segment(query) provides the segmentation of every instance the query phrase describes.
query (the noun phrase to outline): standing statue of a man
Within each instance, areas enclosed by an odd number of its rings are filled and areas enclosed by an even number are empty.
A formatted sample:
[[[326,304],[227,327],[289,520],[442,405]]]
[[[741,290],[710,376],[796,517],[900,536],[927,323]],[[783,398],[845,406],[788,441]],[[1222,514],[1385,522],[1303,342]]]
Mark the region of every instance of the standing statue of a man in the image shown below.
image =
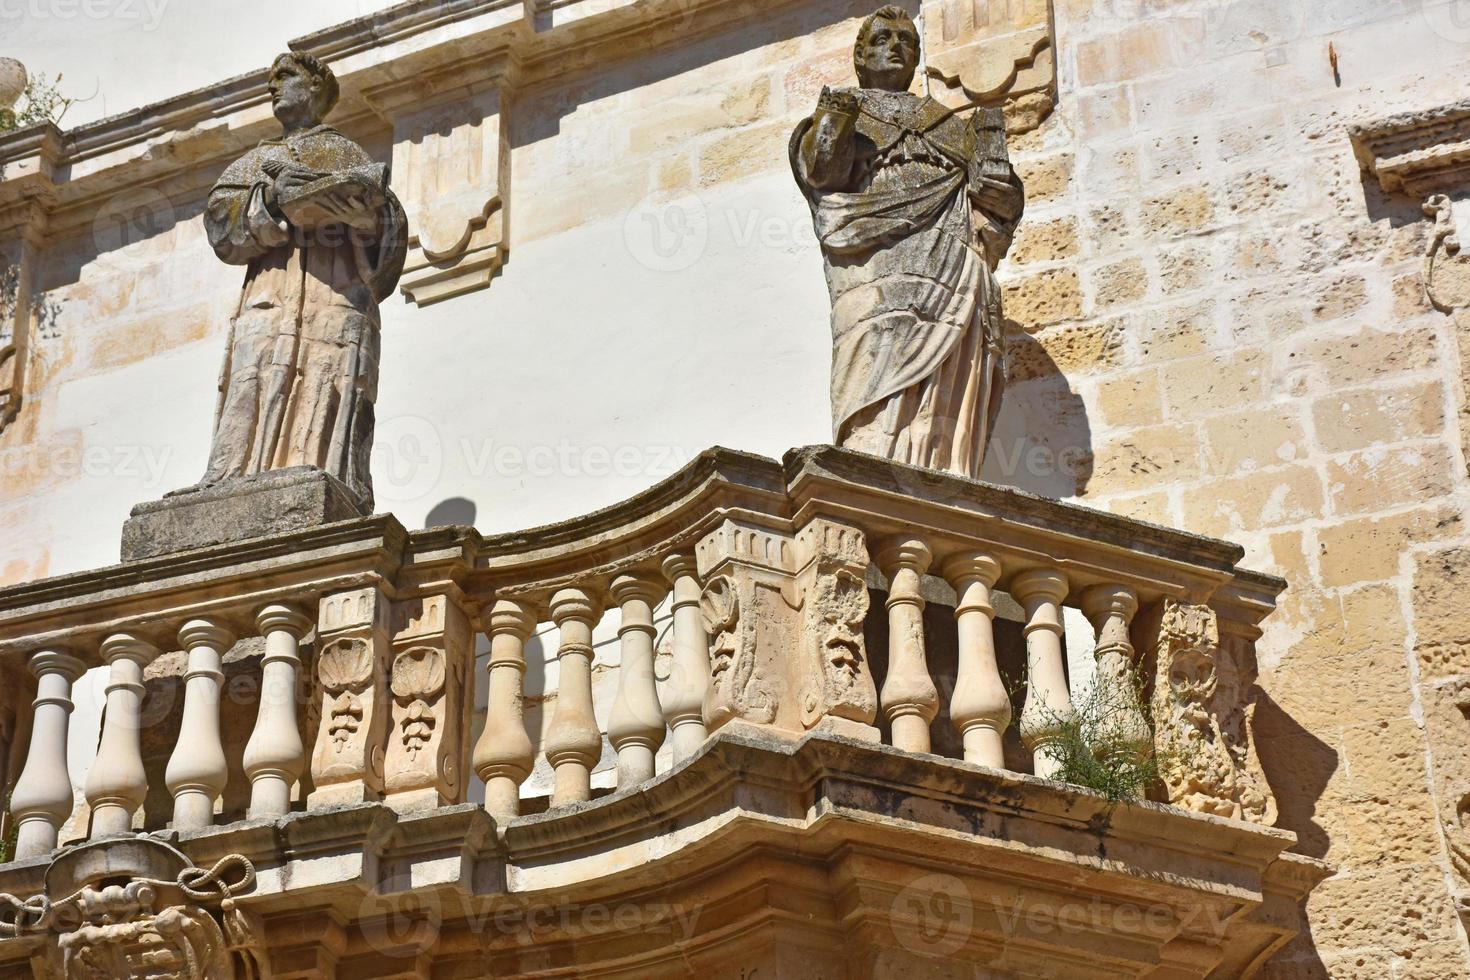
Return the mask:
[[[310,54],[286,53],[275,59],[269,78],[274,114],[283,126],[283,137],[264,141],[228,167],[210,193],[204,218],[210,244],[221,261],[248,268],[224,363],[209,466],[201,486],[271,470],[305,466],[322,470],[341,481],[366,510],[373,506],[369,459],[372,443],[379,354],[379,303],[393,292],[405,261],[407,236],[404,210],[388,187],[388,168],[370,158],[361,146],[321,122],[338,99],[338,83],[329,68]]]
[[[919,32],[903,9],[885,5],[863,23],[854,50],[859,89],[823,90],[815,114],[798,125],[789,144],[793,171],[810,204],[825,263],[832,305],[833,357],[831,388],[834,440],[838,445],[908,463],[977,477],[999,406],[1005,377],[1001,302],[993,270],[1007,250],[1023,209],[1023,189],[1007,156],[1001,110],[978,108],[967,120],[930,98],[909,93],[919,61]]]

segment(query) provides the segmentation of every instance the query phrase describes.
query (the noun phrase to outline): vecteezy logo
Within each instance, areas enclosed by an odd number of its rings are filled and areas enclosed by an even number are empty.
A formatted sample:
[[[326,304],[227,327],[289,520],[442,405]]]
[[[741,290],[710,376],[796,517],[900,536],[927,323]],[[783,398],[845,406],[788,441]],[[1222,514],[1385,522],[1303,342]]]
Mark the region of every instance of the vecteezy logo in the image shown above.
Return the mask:
[[[1437,35],[1451,42],[1463,43],[1470,40],[1470,0],[1424,0],[1422,7],[1422,16],[1432,31]]]
[[[93,242],[99,255],[106,254],[114,261],[142,266],[157,260],[155,256],[148,256],[129,248],[168,232],[175,222],[176,215],[172,204],[166,196],[152,188],[139,188],[112,195],[96,212],[92,225]]]
[[[891,919],[897,941],[906,949],[922,955],[939,957],[952,955],[964,947],[973,933],[974,915],[969,892],[963,881],[952,875],[935,873],[919,877],[898,892],[893,901]]]
[[[417,416],[403,415],[378,423],[372,453],[372,469],[374,476],[374,495],[380,501],[407,502],[422,498],[434,488],[440,477],[443,466],[443,447],[438,431],[428,420]]]
[[[661,272],[676,272],[691,268],[703,255],[709,239],[709,217],[703,201],[697,195],[687,194],[673,199],[664,199],[657,195],[647,196],[630,210],[624,221],[625,244],[633,258],[648,269]]]

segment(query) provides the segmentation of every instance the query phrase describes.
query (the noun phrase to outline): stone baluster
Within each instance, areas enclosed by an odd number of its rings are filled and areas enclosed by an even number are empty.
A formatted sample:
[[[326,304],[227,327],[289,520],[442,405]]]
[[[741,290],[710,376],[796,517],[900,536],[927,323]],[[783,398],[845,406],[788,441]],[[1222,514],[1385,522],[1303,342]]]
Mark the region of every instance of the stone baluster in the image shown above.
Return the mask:
[[[1018,575],[1011,584],[1011,593],[1024,607],[1027,619],[1025,627],[1028,672],[1027,691],[1018,728],[1024,743],[1033,754],[1035,775],[1049,778],[1058,770],[1058,761],[1053,747],[1064,723],[1071,718],[1073,711],[1065,675],[1062,642],[1061,604],[1068,592],[1068,581],[1062,573],[1049,569],[1032,569]]]
[[[665,725],[654,678],[654,641],[653,608],[661,600],[664,590],[661,583],[645,575],[622,575],[611,583],[611,596],[620,605],[621,619],[619,630],[621,661],[616,698],[609,718],[608,737],[618,753],[618,787],[637,786],[655,775],[655,756],[665,737]]]
[[[593,653],[592,630],[600,615],[597,605],[585,589],[567,588],[554,593],[550,606],[550,613],[559,630],[560,640],[558,651],[559,679],[553,716],[545,740],[545,754],[554,771],[553,807],[589,800],[590,796],[590,775],[601,756],[602,737],[594,715],[591,676]]]
[[[534,747],[525,728],[523,713],[524,679],[526,671],[525,645],[536,624],[535,614],[528,605],[514,600],[502,599],[495,602],[489,614],[490,658],[487,666],[489,685],[485,726],[473,752],[472,765],[486,786],[486,808],[498,822],[508,821],[519,814],[520,786],[530,774],[534,760]]]
[[[141,710],[145,692],[144,670],[160,653],[151,643],[131,634],[120,633],[109,636],[102,642],[100,652],[109,669],[104,720],[96,754],[88,772],[85,794],[91,808],[90,836],[94,838],[131,832],[133,816],[147,796],[147,777],[141,753]]]
[[[1012,718],[1011,700],[998,670],[993,630],[994,611],[990,593],[1001,572],[999,562],[983,552],[972,551],[953,556],[944,566],[944,576],[956,590],[957,600],[955,611],[958,639],[957,677],[950,708],[951,718],[963,741],[965,761],[1004,769],[1003,736]]]
[[[703,715],[704,704],[710,684],[710,663],[709,640],[700,609],[702,589],[698,576],[695,556],[675,553],[664,560],[662,570],[672,586],[673,646],[670,677],[665,689],[662,707],[671,734],[674,763],[692,756],[705,741],[708,731]]]
[[[923,542],[911,539],[891,543],[878,554],[877,561],[891,583],[887,603],[890,635],[888,671],[880,693],[881,707],[890,727],[892,744],[906,752],[930,752],[930,724],[938,713],[938,693],[927,667],[923,621],[924,600],[921,593],[922,578],[932,559],[932,553]]]
[[[1133,669],[1134,650],[1130,637],[1130,624],[1139,604],[1135,591],[1122,585],[1098,585],[1088,588],[1082,595],[1081,608],[1096,630],[1094,695],[1108,711],[1108,717],[1102,719],[1092,749],[1101,759],[1120,754],[1141,761],[1152,752],[1152,733],[1140,699]]]
[[[289,812],[292,785],[300,778],[305,766],[305,753],[298,722],[298,676],[301,666],[299,642],[312,628],[312,620],[300,611],[284,605],[274,604],[261,608],[255,620],[265,640],[259,705],[255,726],[244,750],[243,767],[251,782],[249,818],[278,817]]]
[[[23,771],[12,793],[10,808],[17,825],[15,858],[22,859],[45,855],[56,847],[60,826],[72,813],[74,799],[67,759],[69,717],[73,709],[72,686],[86,669],[82,661],[62,651],[48,650],[32,655],[28,664],[38,679],[29,749]]]
[[[204,619],[188,621],[179,632],[179,640],[189,655],[184,680],[184,704],[178,740],[165,770],[165,783],[174,797],[173,830],[188,830],[209,827],[213,821],[215,803],[226,785],[227,767],[220,736],[220,696],[223,679],[221,667],[224,654],[234,642],[234,635],[217,621]]]

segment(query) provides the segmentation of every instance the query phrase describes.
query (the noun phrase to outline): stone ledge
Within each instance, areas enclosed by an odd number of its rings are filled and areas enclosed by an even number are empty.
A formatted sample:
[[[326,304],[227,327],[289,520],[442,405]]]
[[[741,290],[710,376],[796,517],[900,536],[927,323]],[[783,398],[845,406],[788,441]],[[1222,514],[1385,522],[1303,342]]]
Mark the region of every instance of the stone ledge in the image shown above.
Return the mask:
[[[1149,804],[1112,805],[1093,793],[1040,779],[819,733],[791,743],[746,732],[716,734],[690,759],[641,788],[497,826],[473,804],[402,816],[379,804],[365,804],[163,836],[203,867],[227,852],[243,852],[258,868],[258,883],[240,902],[263,915],[278,962],[319,961],[321,933],[298,934],[304,910],[343,922],[339,970],[361,977],[450,975],[515,974],[555,959],[572,972],[658,977],[739,954],[774,963],[793,956],[829,956],[837,977],[884,976],[937,961],[983,963],[1037,975],[1124,977],[1211,960],[1228,976],[1233,964],[1259,963],[1296,932],[1292,911],[1328,872],[1325,864],[1286,853],[1296,838],[1285,831]],[[427,917],[433,933],[406,964],[372,929],[384,917]],[[964,926],[937,949],[922,910],[940,894]],[[35,864],[0,867],[0,890],[25,895],[37,874]],[[34,941],[0,942],[0,972],[19,964]],[[665,913],[686,912],[687,931],[671,944]],[[561,910],[531,931],[517,926],[532,909]],[[631,929],[606,913],[617,908],[647,928]]]
[[[325,472],[305,467],[295,467],[227,481],[214,486],[177,492],[134,507],[122,533],[121,560],[128,562],[239,541],[266,537],[370,515],[370,509],[362,506],[346,486]]]

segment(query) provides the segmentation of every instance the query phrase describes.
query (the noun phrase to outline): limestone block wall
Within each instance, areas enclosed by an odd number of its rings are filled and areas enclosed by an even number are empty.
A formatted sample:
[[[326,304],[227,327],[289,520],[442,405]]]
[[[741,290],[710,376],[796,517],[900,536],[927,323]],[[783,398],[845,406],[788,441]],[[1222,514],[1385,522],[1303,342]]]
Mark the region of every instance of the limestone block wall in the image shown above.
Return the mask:
[[[1459,799],[1470,773],[1461,681],[1470,673],[1470,630],[1461,580],[1469,565],[1462,344],[1455,319],[1429,309],[1418,277],[1429,225],[1416,200],[1386,195],[1361,175],[1347,135],[1353,123],[1461,98],[1470,42],[1450,3],[1352,0],[930,0],[923,8],[931,57],[1044,21],[1053,25],[1057,107],[1011,146],[1030,201],[1013,250],[998,272],[1006,291],[1011,381],[985,478],[1245,543],[1248,564],[1291,581],[1259,647],[1265,700],[1255,719],[1261,755],[1286,827],[1339,871],[1313,894],[1304,937],[1266,969],[1271,977],[1454,977],[1470,970],[1453,896],[1470,889]],[[427,307],[385,304],[376,481],[380,503],[413,527],[447,513],[491,531],[534,525],[609,504],[655,482],[711,443],[771,454],[827,437],[828,304],[815,239],[786,162],[786,138],[825,85],[850,85],[852,37],[872,0],[806,0],[765,6],[741,24],[578,68],[515,93],[509,120],[512,168],[507,263],[488,289]],[[0,583],[110,563],[129,506],[198,479],[207,448],[216,372],[241,273],[212,259],[198,222],[203,193],[167,195],[141,187],[83,234],[47,244],[26,409],[0,437]],[[132,36],[141,57],[162,55],[189,27],[165,14],[154,34]],[[24,52],[38,70],[68,42],[57,30]],[[96,742],[95,712],[80,705],[74,757]],[[391,157],[390,130],[353,131],[382,160]],[[219,12],[221,29],[261,30],[244,8]]]

